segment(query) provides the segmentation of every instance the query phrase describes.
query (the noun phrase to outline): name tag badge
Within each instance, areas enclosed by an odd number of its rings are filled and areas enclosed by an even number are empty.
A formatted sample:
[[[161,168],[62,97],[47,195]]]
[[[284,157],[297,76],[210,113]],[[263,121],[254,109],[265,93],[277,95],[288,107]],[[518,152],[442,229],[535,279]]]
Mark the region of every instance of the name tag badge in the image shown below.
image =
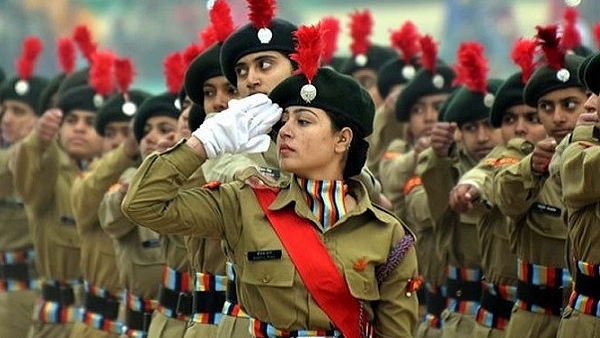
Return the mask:
[[[251,251],[247,253],[248,260],[251,261],[278,260],[281,259],[282,255],[282,251],[280,250],[267,250],[263,251]]]
[[[275,180],[279,180],[281,175],[280,176],[280,171],[277,169],[272,168],[268,167],[261,166],[259,169],[260,173],[266,176],[270,177]]]
[[[557,207],[540,203],[537,202],[533,204],[532,209],[536,212],[550,215],[556,217],[560,217],[561,213],[561,209]]]

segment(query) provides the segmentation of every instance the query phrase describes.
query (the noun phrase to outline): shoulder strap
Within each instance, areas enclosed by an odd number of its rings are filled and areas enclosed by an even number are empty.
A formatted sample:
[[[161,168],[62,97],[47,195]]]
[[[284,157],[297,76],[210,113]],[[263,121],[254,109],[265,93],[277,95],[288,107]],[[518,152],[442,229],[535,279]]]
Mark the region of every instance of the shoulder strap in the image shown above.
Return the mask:
[[[277,195],[272,189],[253,189],[261,207],[289,255],[308,291],[319,306],[329,317],[345,338],[363,338],[365,330],[365,325],[360,302],[355,298],[351,294],[345,280],[333,261],[317,234],[312,224],[306,219],[301,218],[289,208],[279,211],[274,211],[267,209]]]

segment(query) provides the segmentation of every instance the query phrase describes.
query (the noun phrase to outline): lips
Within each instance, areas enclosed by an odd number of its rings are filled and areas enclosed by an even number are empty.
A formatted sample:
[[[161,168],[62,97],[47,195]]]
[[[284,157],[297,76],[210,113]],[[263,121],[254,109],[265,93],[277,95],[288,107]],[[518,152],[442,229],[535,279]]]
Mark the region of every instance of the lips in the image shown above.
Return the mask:
[[[293,150],[292,148],[286,145],[280,145],[279,149],[279,153],[282,154],[286,154],[292,152]]]
[[[570,129],[562,129],[558,130],[554,130],[552,131],[552,135],[555,137],[559,137],[561,138],[572,132],[572,130]]]

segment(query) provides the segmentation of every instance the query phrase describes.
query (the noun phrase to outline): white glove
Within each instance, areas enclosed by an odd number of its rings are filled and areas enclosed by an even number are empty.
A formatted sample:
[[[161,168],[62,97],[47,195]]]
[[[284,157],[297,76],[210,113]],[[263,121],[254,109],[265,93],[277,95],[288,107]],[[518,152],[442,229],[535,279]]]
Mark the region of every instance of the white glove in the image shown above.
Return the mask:
[[[232,154],[248,152],[263,152],[267,150],[271,141],[270,137],[266,134],[281,117],[282,109],[264,94],[256,94],[240,100],[230,100],[229,108],[204,121],[192,135],[202,142],[209,159],[227,153]]]

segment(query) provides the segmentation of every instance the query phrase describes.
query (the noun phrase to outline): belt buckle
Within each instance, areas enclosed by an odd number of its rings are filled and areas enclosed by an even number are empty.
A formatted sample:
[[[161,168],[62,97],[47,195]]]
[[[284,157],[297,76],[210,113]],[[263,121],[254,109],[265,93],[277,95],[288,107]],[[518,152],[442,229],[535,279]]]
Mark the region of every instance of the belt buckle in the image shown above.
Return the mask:
[[[73,290],[70,286],[62,285],[59,288],[59,295],[60,303],[64,305],[72,305],[74,302],[74,294]]]
[[[177,314],[190,315],[191,315],[192,311],[192,296],[188,293],[184,292],[180,292],[178,296],[177,304],[175,309]]]

